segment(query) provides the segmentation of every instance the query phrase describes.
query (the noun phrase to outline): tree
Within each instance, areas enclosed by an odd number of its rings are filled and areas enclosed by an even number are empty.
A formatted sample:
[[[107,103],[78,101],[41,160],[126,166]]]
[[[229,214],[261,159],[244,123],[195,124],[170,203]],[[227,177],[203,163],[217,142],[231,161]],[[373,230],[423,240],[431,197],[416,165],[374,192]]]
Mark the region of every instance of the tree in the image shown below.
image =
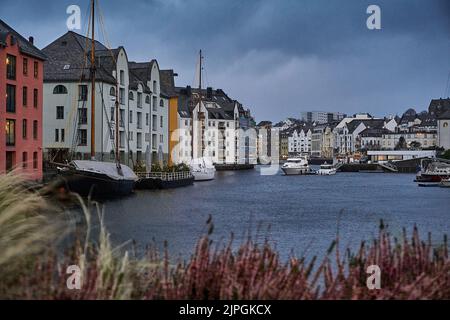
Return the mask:
[[[407,144],[405,139],[402,135],[399,139],[399,140],[395,148],[395,150],[402,150],[407,149]]]

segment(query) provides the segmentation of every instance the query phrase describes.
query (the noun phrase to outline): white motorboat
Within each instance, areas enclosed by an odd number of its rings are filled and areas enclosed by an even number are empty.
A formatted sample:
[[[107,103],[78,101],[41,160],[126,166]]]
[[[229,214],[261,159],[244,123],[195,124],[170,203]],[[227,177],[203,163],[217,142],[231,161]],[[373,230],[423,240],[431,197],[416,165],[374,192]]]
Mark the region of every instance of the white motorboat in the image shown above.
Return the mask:
[[[190,168],[193,176],[194,176],[194,181],[207,181],[214,180],[215,176],[216,170],[213,164],[210,160],[210,159],[204,157],[197,159],[193,159],[190,164]]]
[[[325,163],[321,165],[320,168],[317,173],[319,175],[334,175],[337,173],[337,169],[332,165]]]
[[[287,161],[281,168],[285,175],[304,175],[311,174],[311,170],[306,156],[300,156],[302,157],[291,158],[287,159]]]

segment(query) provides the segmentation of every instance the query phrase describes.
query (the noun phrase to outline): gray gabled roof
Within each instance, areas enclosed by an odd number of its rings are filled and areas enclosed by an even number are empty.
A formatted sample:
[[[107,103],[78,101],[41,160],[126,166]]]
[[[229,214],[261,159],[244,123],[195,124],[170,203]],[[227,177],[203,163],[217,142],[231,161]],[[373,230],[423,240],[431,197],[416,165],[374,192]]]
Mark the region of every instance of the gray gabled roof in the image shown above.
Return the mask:
[[[44,82],[75,81],[73,82],[90,80],[90,61],[89,57],[91,50],[91,40],[88,38],[71,31],[65,34],[47,46],[42,50],[48,58],[44,65]],[[97,68],[96,73],[96,80],[103,81],[108,83],[115,84],[116,80],[111,73],[115,70],[115,62],[120,48],[110,50],[98,41],[95,41],[96,64]]]
[[[25,38],[17,32],[2,20],[0,18],[0,45],[5,46],[9,45],[6,43],[7,35],[9,34],[14,37],[18,44],[21,53],[31,56],[40,60],[46,60],[47,58],[45,54]]]
[[[175,75],[174,71],[170,69],[171,70],[160,70],[160,82],[161,90],[162,94],[163,94],[168,97],[176,97],[179,95],[178,94],[175,89],[175,81],[174,79]]]

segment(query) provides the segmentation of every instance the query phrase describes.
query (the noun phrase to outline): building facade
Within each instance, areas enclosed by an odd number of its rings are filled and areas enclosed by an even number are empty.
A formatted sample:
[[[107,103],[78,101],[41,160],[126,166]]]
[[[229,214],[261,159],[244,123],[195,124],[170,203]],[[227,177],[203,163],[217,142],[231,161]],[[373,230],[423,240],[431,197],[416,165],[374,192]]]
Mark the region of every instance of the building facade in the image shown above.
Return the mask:
[[[450,111],[448,111],[439,116],[437,129],[438,128],[437,134],[438,138],[438,143],[437,141],[438,146],[445,149],[445,150],[449,150],[450,148]]]
[[[295,154],[306,153],[311,153],[312,147],[312,132],[311,128],[302,128],[298,129],[295,129],[292,134],[289,138],[288,140],[289,148],[289,153],[295,155]]]
[[[109,49],[96,40],[95,45],[96,62],[95,111],[95,158],[104,161],[114,161],[116,157],[116,136],[118,141],[120,161],[132,167],[144,163],[148,168],[153,162],[168,160],[168,99],[160,93],[159,67],[156,60],[143,63],[129,62],[125,48]],[[47,160],[59,162],[72,158],[81,159],[89,159],[91,146],[91,111],[90,64],[84,57],[91,49],[90,39],[69,31],[42,50],[49,58],[45,65],[44,88],[44,150]],[[118,99],[119,107],[116,115],[116,98]],[[118,124],[119,131],[116,135],[116,124]]]
[[[2,99],[0,117],[0,127],[5,129],[5,134],[0,135],[0,173],[5,173],[13,170],[22,175],[27,179],[38,180],[42,178],[43,167],[42,154],[42,116],[43,106],[42,102],[43,88],[43,66],[46,56],[33,45],[33,38],[26,39],[0,19],[0,78],[1,82],[0,93]]]
[[[329,123],[335,121],[339,121],[345,118],[346,115],[342,113],[336,112],[313,111],[312,111],[308,111],[310,112],[302,112],[301,115],[301,120],[305,122],[321,124]]]

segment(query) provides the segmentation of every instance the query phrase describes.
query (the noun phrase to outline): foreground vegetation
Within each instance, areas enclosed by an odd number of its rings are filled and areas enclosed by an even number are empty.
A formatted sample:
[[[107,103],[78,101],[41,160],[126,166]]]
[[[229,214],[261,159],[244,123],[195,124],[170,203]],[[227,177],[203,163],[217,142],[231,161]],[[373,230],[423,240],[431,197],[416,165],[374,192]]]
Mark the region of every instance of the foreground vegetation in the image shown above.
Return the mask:
[[[338,237],[323,256],[307,261],[303,258],[292,258],[284,263],[269,242],[257,243],[250,239],[233,251],[232,240],[226,246],[217,246],[209,239],[213,229],[211,218],[207,222],[208,232],[199,240],[190,260],[172,265],[167,250],[161,254],[155,248],[149,248],[144,258],[131,257],[124,250],[112,248],[107,231],[101,224],[97,241],[91,241],[91,212],[98,214],[102,222],[101,208],[92,202],[87,206],[79,199],[85,214],[86,227],[74,236],[67,218],[39,193],[27,190],[16,176],[0,176],[0,299],[450,299],[450,264],[446,237],[440,246],[433,246],[430,237],[425,241],[420,240],[417,228],[409,237],[405,231],[400,239],[393,238],[382,224],[378,238],[369,243],[363,243],[356,252],[340,252]],[[371,265],[378,265],[382,271],[381,290],[368,290],[366,284],[367,277],[366,268]],[[82,276],[82,290],[68,290],[66,283],[68,277],[67,266],[79,265]],[[56,247],[64,237],[66,245],[62,253]]]

